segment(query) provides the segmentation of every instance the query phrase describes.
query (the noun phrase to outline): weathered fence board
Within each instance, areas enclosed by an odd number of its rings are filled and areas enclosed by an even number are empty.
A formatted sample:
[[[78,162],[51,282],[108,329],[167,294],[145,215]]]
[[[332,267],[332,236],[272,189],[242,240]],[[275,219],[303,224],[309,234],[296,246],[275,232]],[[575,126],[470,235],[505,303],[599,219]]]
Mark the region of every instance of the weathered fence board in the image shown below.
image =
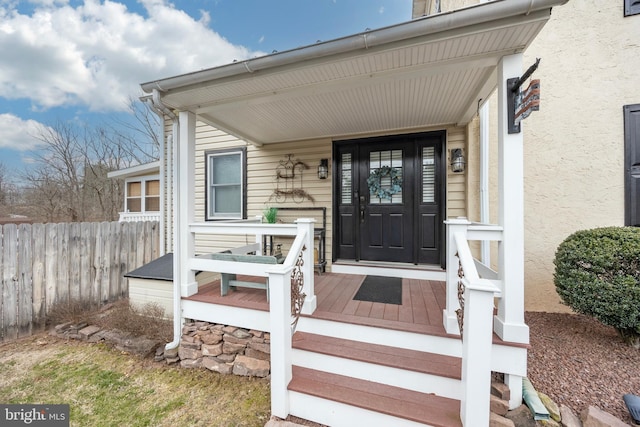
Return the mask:
[[[32,302],[33,296],[32,267],[31,224],[21,224],[18,229],[18,242],[19,246],[18,263],[18,279],[17,283],[18,301],[18,333],[19,337],[24,337],[32,334],[32,327],[33,309]]]
[[[97,223],[45,224],[0,225],[0,342],[29,335],[44,328],[47,314],[54,304],[78,300],[84,303],[98,305],[121,298],[128,294],[128,286],[124,274],[156,258],[160,252],[159,243],[159,227],[157,222],[137,223]]]
[[[17,310],[18,304],[16,288],[17,276],[17,226],[13,224],[4,225],[3,240],[3,262],[4,266],[3,273],[3,292],[2,296],[3,300],[3,339],[14,339],[18,337],[17,324]]]
[[[32,251],[32,290],[33,294],[32,301],[32,308],[34,329],[43,330],[45,325],[46,290],[45,279],[45,229],[44,224],[33,224],[31,229]]]

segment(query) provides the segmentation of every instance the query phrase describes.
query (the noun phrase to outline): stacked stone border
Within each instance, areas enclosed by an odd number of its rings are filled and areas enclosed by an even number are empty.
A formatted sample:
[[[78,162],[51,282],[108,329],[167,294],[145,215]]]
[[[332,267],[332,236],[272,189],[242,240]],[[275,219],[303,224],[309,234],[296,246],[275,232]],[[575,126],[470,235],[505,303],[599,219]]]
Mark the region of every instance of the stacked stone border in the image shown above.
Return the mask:
[[[156,353],[156,361],[165,361],[169,364],[178,364],[184,368],[205,368],[218,373],[265,378],[270,375],[270,334],[262,331],[250,330],[227,325],[216,324],[200,321],[184,323],[179,348],[168,350],[160,347]]]

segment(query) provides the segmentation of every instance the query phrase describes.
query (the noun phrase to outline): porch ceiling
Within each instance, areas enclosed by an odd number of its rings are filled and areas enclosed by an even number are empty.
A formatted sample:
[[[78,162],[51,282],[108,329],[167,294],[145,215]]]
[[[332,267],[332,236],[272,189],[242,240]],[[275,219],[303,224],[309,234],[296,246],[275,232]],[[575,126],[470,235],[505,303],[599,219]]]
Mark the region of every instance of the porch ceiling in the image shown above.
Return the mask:
[[[329,137],[341,138],[363,134],[409,131],[421,127],[468,123],[475,114],[479,105],[495,89],[497,64],[504,55],[522,52],[533,40],[549,18],[552,4],[561,4],[563,0],[543,0],[537,10],[526,9],[511,11],[515,2],[530,6],[530,0],[500,0],[454,12],[426,17],[401,24],[336,40],[186,75],[143,84],[141,88],[150,93],[157,88],[164,104],[177,111],[194,111],[199,119],[246,140],[258,144]]]

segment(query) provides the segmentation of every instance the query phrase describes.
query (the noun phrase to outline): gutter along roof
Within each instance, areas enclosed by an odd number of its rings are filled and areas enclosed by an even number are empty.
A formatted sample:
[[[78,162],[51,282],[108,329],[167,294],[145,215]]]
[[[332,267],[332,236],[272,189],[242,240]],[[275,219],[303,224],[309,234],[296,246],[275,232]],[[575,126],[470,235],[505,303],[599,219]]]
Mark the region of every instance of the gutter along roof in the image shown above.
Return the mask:
[[[566,0],[497,0],[456,11],[424,17],[396,25],[291,50],[142,84],[142,89],[148,93],[159,91],[163,104],[177,111],[194,111],[199,119],[239,137],[258,144],[329,137],[342,137],[466,123],[474,116],[480,103],[496,88],[496,65],[502,56],[523,51],[534,39],[549,18],[552,6],[564,4]]]

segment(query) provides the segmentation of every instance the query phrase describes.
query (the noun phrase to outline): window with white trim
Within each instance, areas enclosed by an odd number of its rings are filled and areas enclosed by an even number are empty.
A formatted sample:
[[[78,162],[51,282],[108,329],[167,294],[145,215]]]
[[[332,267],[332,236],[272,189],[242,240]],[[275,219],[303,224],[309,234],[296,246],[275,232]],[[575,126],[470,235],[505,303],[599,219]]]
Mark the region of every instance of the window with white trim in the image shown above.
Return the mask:
[[[160,212],[160,183],[157,175],[150,177],[137,177],[126,180],[125,195],[125,211],[130,213],[153,212]]]
[[[205,152],[206,164],[206,220],[230,219],[241,219],[246,217],[246,148],[241,148],[232,150],[210,151]]]

